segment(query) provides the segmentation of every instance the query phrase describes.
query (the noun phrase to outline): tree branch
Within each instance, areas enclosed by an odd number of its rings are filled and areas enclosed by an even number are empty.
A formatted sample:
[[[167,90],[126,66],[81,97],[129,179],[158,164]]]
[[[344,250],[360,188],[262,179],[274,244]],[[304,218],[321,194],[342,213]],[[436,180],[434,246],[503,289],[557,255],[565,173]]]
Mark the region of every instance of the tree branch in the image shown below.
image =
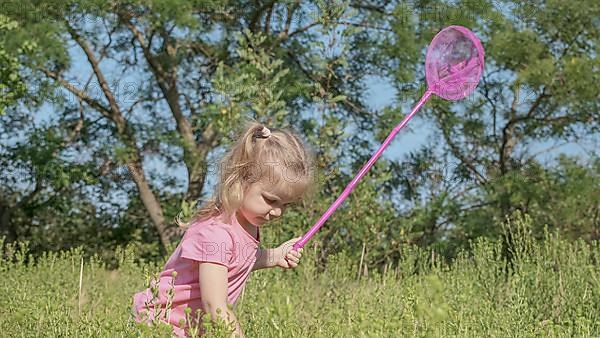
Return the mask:
[[[194,149],[196,145],[190,123],[184,115],[178,100],[180,96],[177,87],[177,68],[167,70],[158,62],[156,57],[151,52],[146,43],[144,36],[129,19],[124,22],[133,34],[142,49],[143,54],[149,65],[170,108],[172,114],[176,122],[178,130],[184,141],[184,150],[187,158],[193,157]],[[166,48],[170,56],[175,52],[171,46]]]
[[[518,138],[514,134],[515,126],[519,123],[534,118],[535,112],[544,98],[549,97],[545,92],[544,88],[535,100],[526,114],[517,116],[516,107],[516,102],[518,99],[518,88],[517,91],[511,107],[511,117],[502,130],[502,143],[499,150],[499,159],[500,171],[503,175],[507,170],[507,159],[510,157]]]
[[[54,80],[58,82],[62,86],[77,97],[85,102],[90,106],[99,112],[108,119],[112,120],[112,112],[110,108],[105,106],[98,101],[90,97],[84,92],[80,90],[61,77],[57,74],[53,72],[46,69],[39,68],[45,75]]]
[[[116,99],[110,88],[106,79],[99,66],[99,62],[85,39],[75,31],[73,27],[66,23],[67,30],[69,33],[85,53],[88,60],[104,94],[109,104],[112,113],[111,115],[113,120],[117,126],[119,133],[124,133],[126,126]]]
[[[446,143],[447,143],[453,156],[457,158],[474,176],[476,182],[480,185],[486,185],[488,181],[485,176],[480,173],[477,169],[474,164],[475,160],[462,153],[459,147],[452,141],[449,129],[444,127],[442,120],[442,116],[438,114],[440,124],[439,126],[442,131],[442,134]],[[441,113],[449,117],[451,113],[447,111],[441,110]]]
[[[269,35],[270,31],[271,20],[273,13],[275,2],[276,1],[273,1],[268,8],[267,16],[266,16],[265,20],[265,24],[264,31],[267,36]]]
[[[291,27],[291,23],[293,18],[294,13],[297,9],[299,6],[299,1],[296,2],[288,5],[287,8],[286,19],[283,30],[278,34],[281,36],[288,36],[290,27]]]
[[[251,32],[256,33],[258,22],[264,11],[273,6],[275,2],[274,0],[270,0],[272,1],[268,1],[258,8],[253,14],[248,24],[248,28]]]
[[[394,32],[394,30],[389,28],[381,27],[377,26],[367,23],[362,22],[358,23],[347,21],[340,21],[336,23],[338,24],[355,27],[366,28],[371,29],[379,31]]]
[[[184,162],[188,171],[188,188],[185,196],[186,200],[193,200],[200,197],[203,189],[206,174],[204,170],[206,156],[212,147],[216,139],[216,132],[211,128],[203,131],[203,136],[202,140],[208,140],[208,143],[201,142],[197,143],[195,139],[193,129],[189,121],[185,116],[179,101],[181,96],[177,86],[177,69],[175,65],[167,69],[158,60],[159,56],[153,55],[145,40],[144,36],[132,22],[129,15],[121,13],[120,15],[124,23],[132,33],[139,45],[147,62],[170,109],[172,115],[176,122],[177,129],[183,140]],[[170,58],[176,57],[176,49],[166,31],[159,32],[166,44],[165,49]],[[190,108],[193,106],[188,104]]]

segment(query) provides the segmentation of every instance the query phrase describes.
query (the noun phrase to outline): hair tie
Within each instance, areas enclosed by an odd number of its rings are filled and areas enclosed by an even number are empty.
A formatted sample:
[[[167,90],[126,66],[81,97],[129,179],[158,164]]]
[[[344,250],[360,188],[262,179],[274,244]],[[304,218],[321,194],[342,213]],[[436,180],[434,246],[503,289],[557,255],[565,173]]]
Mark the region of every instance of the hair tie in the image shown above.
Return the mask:
[[[270,137],[271,136],[271,132],[268,128],[263,126],[263,128],[255,131],[254,135],[252,136],[255,138],[263,138],[265,139]]]

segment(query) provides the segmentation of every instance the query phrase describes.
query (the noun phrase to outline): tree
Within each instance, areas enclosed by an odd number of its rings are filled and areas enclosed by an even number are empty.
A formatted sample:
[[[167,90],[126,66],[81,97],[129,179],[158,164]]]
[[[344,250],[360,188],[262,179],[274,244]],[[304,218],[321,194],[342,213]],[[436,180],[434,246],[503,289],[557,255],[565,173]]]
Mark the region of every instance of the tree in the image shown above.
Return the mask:
[[[590,0],[581,5],[552,1],[519,2],[507,1],[274,1],[138,0],[113,2],[72,0],[68,1],[19,1],[1,7],[2,13],[19,24],[3,41],[6,47],[32,40],[37,45],[33,53],[13,53],[24,66],[23,78],[28,90],[18,110],[4,117],[6,132],[21,141],[1,155],[3,172],[28,172],[29,187],[42,187],[35,196],[18,184],[11,185],[11,210],[24,211],[23,197],[34,210],[50,197],[70,202],[47,218],[59,219],[73,209],[81,210],[112,201],[109,207],[97,212],[93,225],[106,230],[110,222],[120,241],[141,238],[148,243],[158,238],[164,248],[178,235],[173,220],[180,210],[207,196],[211,165],[242,120],[249,117],[278,126],[292,126],[304,133],[316,149],[321,174],[319,196],[286,219],[280,231],[286,235],[311,225],[365,162],[383,138],[425,89],[423,61],[427,44],[442,27],[453,23],[469,27],[484,41],[487,67],[475,94],[457,103],[433,98],[419,115],[432,126],[434,136],[427,146],[411,153],[400,164],[380,159],[360,189],[328,223],[317,239],[323,245],[323,255],[346,249],[359,253],[365,245],[369,262],[380,264],[401,254],[403,244],[436,245],[451,254],[477,236],[496,234],[495,224],[516,209],[528,211],[540,222],[568,231],[567,223],[575,224],[571,207],[592,216],[598,209],[597,203],[573,203],[575,187],[598,181],[593,156],[587,162],[562,159],[557,169],[539,160],[534,147],[544,142],[578,142],[598,138],[597,53],[599,5]],[[397,103],[374,112],[367,108],[365,91],[368,77],[389,81],[398,89]],[[26,216],[7,218],[5,228],[33,229],[40,226],[35,211]],[[21,122],[37,114],[50,115],[52,122],[40,129],[30,128]],[[568,207],[546,209],[546,203],[564,200]],[[594,222],[585,223],[586,237],[592,239]],[[89,189],[102,192],[90,197],[80,192]],[[592,196],[597,192],[591,187],[584,195]]]
[[[424,84],[422,59],[413,58],[417,50],[412,43],[406,49],[401,46],[413,34],[417,41],[428,42],[440,28],[450,24],[461,24],[471,28],[482,40],[486,53],[486,70],[475,94],[460,102],[433,101],[421,115],[436,128],[431,142],[421,149],[412,153],[396,170],[399,179],[389,182],[401,187],[397,190],[412,203],[404,204],[407,221],[411,224],[416,241],[424,244],[435,243],[452,247],[465,245],[474,237],[499,234],[491,225],[518,209],[538,215],[534,223],[550,221],[551,228],[565,229],[569,227],[569,218],[561,217],[559,211],[543,206],[549,192],[561,191],[560,186],[548,186],[544,177],[558,175],[567,168],[552,169],[552,163],[541,163],[538,145],[546,143],[593,142],[599,136],[600,103],[596,84],[599,80],[597,49],[600,7],[597,2],[591,1],[568,4],[560,1],[536,1],[524,3],[508,1],[470,1],[466,2],[419,2],[396,7],[394,14],[403,20],[392,20],[394,34],[374,52],[386,52],[384,69],[395,78],[401,97],[417,97],[424,87],[402,83],[419,77]],[[588,170],[585,166],[577,168],[588,175],[583,180],[597,181],[594,155],[590,156]],[[396,72],[395,64],[407,61],[412,72]],[[390,109],[382,121],[386,127],[389,116],[398,114],[398,109]],[[598,203],[577,209],[582,215],[589,206],[598,213]],[[567,188],[559,199],[574,199]],[[585,227],[588,234],[595,232],[594,222]],[[543,217],[542,210],[555,215]]]
[[[21,25],[13,40],[33,39],[40,47],[36,54],[26,59],[30,87],[43,102],[51,103],[53,112],[60,120],[81,123],[73,138],[54,154],[58,157],[71,151],[76,152],[71,164],[86,165],[94,178],[113,177],[112,187],[128,195],[121,203],[141,205],[130,198],[139,199],[164,247],[178,234],[173,221],[182,203],[192,203],[204,196],[210,154],[228,141],[232,131],[244,118],[252,117],[264,122],[295,126],[299,129],[332,129],[328,121],[341,128],[349,122],[341,122],[342,115],[360,120],[367,113],[361,97],[352,94],[360,89],[362,75],[359,67],[344,69],[345,58],[334,51],[342,44],[335,42],[351,33],[353,29],[337,30],[351,9],[346,2],[251,1],[166,1],[147,0],[115,2],[91,1],[22,1],[3,6],[3,11]],[[303,112],[321,108],[322,120],[315,115],[303,117]],[[181,182],[173,171],[186,171],[187,182]],[[323,144],[335,144],[325,139],[340,136],[337,131],[319,141]],[[159,168],[151,168],[152,159],[161,163]],[[135,195],[129,192],[131,182],[135,185]],[[68,134],[62,125],[60,134]]]

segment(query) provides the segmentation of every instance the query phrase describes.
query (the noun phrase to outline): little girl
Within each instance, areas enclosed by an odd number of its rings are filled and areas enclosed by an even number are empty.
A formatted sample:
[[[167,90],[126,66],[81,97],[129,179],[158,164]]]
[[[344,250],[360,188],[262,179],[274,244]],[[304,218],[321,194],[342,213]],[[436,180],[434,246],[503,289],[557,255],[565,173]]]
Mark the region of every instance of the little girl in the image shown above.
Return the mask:
[[[227,305],[235,305],[251,271],[264,268],[280,267],[285,269],[297,267],[303,250],[292,250],[292,245],[300,238],[294,238],[273,249],[260,249],[260,226],[282,216],[287,206],[302,199],[313,182],[312,156],[297,136],[289,131],[278,129],[272,131],[259,123],[251,123],[241,137],[225,156],[221,164],[220,178],[212,199],[202,207],[190,223],[181,241],[167,262],[153,288],[158,290],[158,297],[154,297],[150,288],[133,296],[137,321],[153,321],[157,317],[173,326],[175,336],[184,337],[190,326],[200,327],[202,314],[209,314],[212,320],[223,319],[234,331],[235,335],[243,337],[243,332],[235,315]]]

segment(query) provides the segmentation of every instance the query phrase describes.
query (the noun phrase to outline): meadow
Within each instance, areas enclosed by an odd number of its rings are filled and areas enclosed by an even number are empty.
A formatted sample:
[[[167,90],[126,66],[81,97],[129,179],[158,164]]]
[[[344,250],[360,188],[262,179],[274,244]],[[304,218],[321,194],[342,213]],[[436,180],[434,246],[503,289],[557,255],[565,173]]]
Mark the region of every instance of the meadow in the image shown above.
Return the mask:
[[[252,119],[272,128],[293,129],[314,153],[315,195],[291,208],[260,237],[266,247],[279,244],[313,225],[384,139],[429,86],[426,62],[434,36],[444,27],[458,24],[471,30],[483,43],[486,64],[476,90],[459,102],[433,97],[403,130],[307,247],[299,269],[258,271],[252,275],[235,310],[247,337],[600,337],[600,103],[598,99],[600,34],[600,1],[360,1],[352,0],[256,1],[166,0],[98,1],[0,0],[0,273],[0,337],[170,337],[169,328],[138,325],[131,319],[131,299],[159,272],[178,237],[175,219],[187,220],[211,194],[221,168],[218,159],[237,139],[245,122]],[[471,52],[461,41],[454,53],[441,53],[450,65]],[[521,210],[530,217],[501,222]]]
[[[505,227],[503,238],[496,241],[479,239],[449,264],[436,257],[435,253],[414,247],[405,247],[402,260],[382,268],[369,270],[343,252],[331,257],[326,266],[318,266],[314,261],[316,246],[309,247],[300,268],[292,271],[270,270],[256,272],[251,276],[244,294],[238,304],[236,312],[248,337],[572,337],[600,337],[600,247],[599,243],[569,242],[548,231],[543,239],[532,239],[523,220]],[[97,257],[86,257],[83,248],[57,253],[48,253],[36,258],[28,255],[26,245],[5,245],[0,267],[4,280],[0,287],[0,337],[98,337],[169,336],[168,331],[136,325],[130,318],[131,295],[146,286],[150,277],[161,269],[162,262],[149,263],[139,262],[131,248],[120,249],[115,253],[116,263],[110,268]]]

